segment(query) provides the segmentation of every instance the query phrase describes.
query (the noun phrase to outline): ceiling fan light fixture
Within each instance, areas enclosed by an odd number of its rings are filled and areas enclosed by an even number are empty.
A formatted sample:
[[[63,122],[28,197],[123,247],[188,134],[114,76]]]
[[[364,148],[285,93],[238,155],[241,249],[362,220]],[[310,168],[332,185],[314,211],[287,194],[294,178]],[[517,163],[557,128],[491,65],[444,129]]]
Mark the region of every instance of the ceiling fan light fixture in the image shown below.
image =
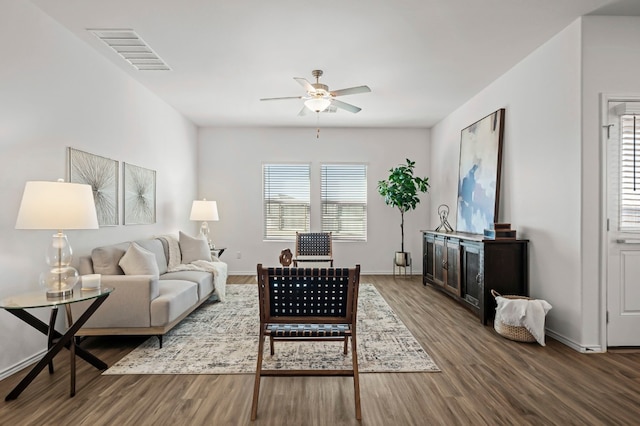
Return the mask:
[[[317,112],[321,112],[328,108],[332,100],[321,97],[313,97],[313,98],[306,100],[304,103],[305,106],[312,111]]]
[[[340,96],[371,92],[371,89],[365,85],[330,91],[327,85],[319,83],[319,77],[323,74],[322,70],[313,70],[312,75],[316,78],[316,83],[311,83],[304,78],[294,76],[294,80],[302,86],[306,93],[302,96],[294,96],[271,98],[263,98],[259,100],[264,101],[294,99],[303,99],[304,105],[298,114],[300,116],[305,115],[307,110],[318,113],[323,112],[336,112],[337,108],[353,113],[358,113],[362,109],[354,105],[341,101],[335,98]]]

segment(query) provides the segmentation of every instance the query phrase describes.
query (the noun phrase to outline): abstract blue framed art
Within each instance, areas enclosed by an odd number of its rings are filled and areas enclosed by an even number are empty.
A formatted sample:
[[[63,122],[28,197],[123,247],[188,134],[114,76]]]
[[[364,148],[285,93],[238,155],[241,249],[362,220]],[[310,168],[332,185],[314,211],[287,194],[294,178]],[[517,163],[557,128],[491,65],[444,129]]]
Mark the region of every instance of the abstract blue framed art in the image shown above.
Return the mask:
[[[502,148],[504,128],[505,109],[500,109],[474,123],[461,131],[456,231],[477,234],[483,234],[485,229],[489,229],[498,216]]]

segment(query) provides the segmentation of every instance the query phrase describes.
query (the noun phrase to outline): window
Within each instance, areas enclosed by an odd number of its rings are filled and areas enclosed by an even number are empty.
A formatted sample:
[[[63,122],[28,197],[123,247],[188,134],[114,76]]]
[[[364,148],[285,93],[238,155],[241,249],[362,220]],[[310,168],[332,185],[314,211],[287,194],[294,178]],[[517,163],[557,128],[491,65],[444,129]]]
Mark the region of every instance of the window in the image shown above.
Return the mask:
[[[621,137],[620,160],[620,216],[619,227],[621,231],[640,231],[640,116],[634,115],[622,115],[620,118]]]
[[[296,232],[308,232],[310,228],[310,164],[263,164],[264,240],[290,239],[294,237]]]
[[[332,232],[333,239],[354,240],[366,241],[367,231],[367,166],[363,164],[322,164],[321,169],[321,227],[323,232]]]

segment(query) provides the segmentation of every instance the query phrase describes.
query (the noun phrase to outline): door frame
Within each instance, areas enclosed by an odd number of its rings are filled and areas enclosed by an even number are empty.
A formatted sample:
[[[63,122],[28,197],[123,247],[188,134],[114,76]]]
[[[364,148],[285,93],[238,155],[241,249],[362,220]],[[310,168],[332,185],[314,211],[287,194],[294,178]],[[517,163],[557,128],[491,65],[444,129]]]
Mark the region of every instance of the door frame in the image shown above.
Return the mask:
[[[609,199],[607,180],[608,179],[607,156],[608,128],[609,102],[640,102],[640,94],[635,94],[601,93],[600,98],[600,166],[601,174],[600,178],[601,192],[601,201],[600,205],[601,219],[601,227],[599,248],[601,265],[600,270],[600,343],[603,352],[607,352],[608,332],[607,322],[608,310],[608,226],[607,228],[608,217],[607,210]]]

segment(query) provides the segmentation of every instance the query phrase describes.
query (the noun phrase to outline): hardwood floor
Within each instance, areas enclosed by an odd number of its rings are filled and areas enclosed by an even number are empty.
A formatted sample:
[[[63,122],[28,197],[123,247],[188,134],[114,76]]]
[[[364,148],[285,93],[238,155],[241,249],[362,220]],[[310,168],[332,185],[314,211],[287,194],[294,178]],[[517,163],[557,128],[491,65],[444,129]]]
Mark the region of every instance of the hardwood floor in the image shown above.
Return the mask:
[[[640,423],[640,353],[581,354],[549,338],[546,347],[509,341],[497,335],[491,327],[484,327],[472,314],[440,292],[422,285],[420,277],[362,276],[361,283],[373,283],[443,371],[433,373],[361,374],[362,425],[630,425]],[[67,424],[112,425],[128,424],[143,425],[249,425],[254,375],[193,375],[105,376],[83,361],[78,359],[77,394],[69,399],[68,352],[64,351],[56,357],[56,372],[51,376],[44,370],[16,401],[0,402],[0,425],[58,425]],[[337,377],[263,377],[257,425],[356,425],[351,378]],[[144,338],[88,338],[81,344],[111,365],[142,342]],[[0,394],[3,398],[27,373],[23,371],[0,381]],[[255,283],[255,277],[232,276],[229,283]]]

